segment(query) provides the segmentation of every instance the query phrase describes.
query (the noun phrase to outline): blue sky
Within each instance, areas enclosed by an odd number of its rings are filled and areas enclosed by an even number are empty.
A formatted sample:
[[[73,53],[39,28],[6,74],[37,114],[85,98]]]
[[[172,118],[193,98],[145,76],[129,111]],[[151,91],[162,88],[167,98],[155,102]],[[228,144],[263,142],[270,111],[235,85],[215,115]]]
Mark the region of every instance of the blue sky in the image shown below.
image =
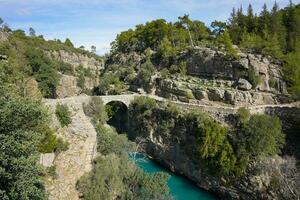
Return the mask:
[[[140,24],[153,19],[163,18],[169,21],[176,21],[177,17],[187,13],[193,19],[198,19],[205,22],[208,26],[214,20],[227,20],[233,7],[238,7],[241,5],[246,9],[250,2],[256,12],[260,10],[264,2],[270,7],[274,4],[274,0],[255,0],[251,1],[243,0],[150,0],[0,0],[0,16],[14,29],[20,29],[27,30],[32,26],[36,31],[38,35],[42,34],[45,38],[50,39],[57,38],[63,40],[67,37],[71,39],[76,46],[83,45],[89,49],[91,45],[96,45],[99,55],[109,51],[110,44],[115,38],[118,33],[129,28],[133,28],[136,24]],[[289,0],[277,0],[278,4],[282,7],[288,4]],[[300,0],[293,0],[294,3],[299,3]]]

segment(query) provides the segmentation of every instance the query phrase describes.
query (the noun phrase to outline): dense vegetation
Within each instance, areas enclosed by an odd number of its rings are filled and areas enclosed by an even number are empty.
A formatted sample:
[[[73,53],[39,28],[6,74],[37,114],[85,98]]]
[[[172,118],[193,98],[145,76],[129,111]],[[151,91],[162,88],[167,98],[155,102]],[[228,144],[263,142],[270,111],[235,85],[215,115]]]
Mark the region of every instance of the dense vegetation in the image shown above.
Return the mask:
[[[0,160],[0,199],[7,200],[43,199],[47,199],[42,180],[43,171],[38,164],[39,156],[39,152],[57,152],[62,150],[66,147],[64,142],[55,136],[54,131],[49,128],[49,121],[48,114],[39,100],[36,100],[29,96],[24,96],[23,90],[16,84],[14,74],[8,73],[7,64],[0,61],[0,141],[1,139],[0,147],[1,151]]]
[[[97,151],[102,154],[94,160],[94,167],[92,171],[81,178],[78,185],[79,189],[82,193],[85,199],[90,200],[115,199],[171,199],[168,195],[168,188],[166,184],[168,177],[169,176],[163,173],[147,174],[137,167],[132,160],[128,158],[129,153],[135,151],[136,148],[134,143],[128,140],[126,135],[120,134],[120,135],[110,127],[104,125],[107,119],[107,114],[104,106],[101,100],[93,97],[90,102],[84,106],[84,110],[87,115],[91,117],[92,121],[96,128],[98,140]]]
[[[33,29],[28,37],[23,30],[12,30],[5,26],[0,24],[0,31],[6,33],[8,36],[8,40],[0,43],[0,52],[1,58],[7,58],[8,66],[10,70],[14,70],[19,74],[15,78],[19,84],[24,86],[28,81],[29,77],[35,79],[38,83],[38,87],[43,97],[48,98],[56,98],[56,89],[62,74],[78,76],[78,86],[86,93],[84,86],[85,77],[91,77],[93,76],[89,70],[79,66],[76,70],[69,64],[52,58],[47,54],[51,51],[60,51],[62,50],[73,53],[86,54],[97,59],[101,59],[93,53],[80,49],[75,48],[68,38],[64,43],[58,40],[46,40],[41,36],[36,36]]]
[[[161,137],[167,141],[172,141],[176,138],[182,149],[189,155],[192,160],[206,164],[207,168],[212,174],[225,177],[238,176],[243,175],[249,162],[259,159],[262,156],[276,155],[284,145],[284,136],[281,130],[281,124],[278,118],[262,115],[248,115],[247,111],[240,111],[241,119],[239,131],[239,139],[233,141],[228,135],[229,129],[215,121],[206,114],[199,111],[184,111],[171,104],[159,104],[154,100],[143,97],[139,97],[131,104],[129,112],[130,116],[130,137],[133,139],[140,136],[148,138],[150,133],[155,137]]]

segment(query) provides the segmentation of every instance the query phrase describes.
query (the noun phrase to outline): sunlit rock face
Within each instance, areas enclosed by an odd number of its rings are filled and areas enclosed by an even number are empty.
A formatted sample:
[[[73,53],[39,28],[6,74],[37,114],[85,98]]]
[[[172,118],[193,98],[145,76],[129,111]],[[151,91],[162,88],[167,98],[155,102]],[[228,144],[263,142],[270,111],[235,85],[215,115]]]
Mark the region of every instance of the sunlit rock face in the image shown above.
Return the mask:
[[[180,60],[186,61],[187,65],[187,74],[202,77],[208,77],[218,79],[234,80],[238,81],[240,78],[247,79],[249,76],[249,70],[254,70],[254,73],[260,77],[260,82],[257,87],[252,89],[257,89],[263,91],[270,91],[274,90],[282,93],[286,92],[286,88],[284,83],[280,74],[281,64],[261,55],[256,55],[248,53],[239,53],[239,59],[231,59],[227,58],[225,54],[218,50],[210,48],[204,47],[197,47],[194,49],[192,49],[185,52],[179,57],[179,61]],[[249,85],[246,89],[248,90],[251,89]],[[270,82],[272,82],[272,86],[270,86]]]

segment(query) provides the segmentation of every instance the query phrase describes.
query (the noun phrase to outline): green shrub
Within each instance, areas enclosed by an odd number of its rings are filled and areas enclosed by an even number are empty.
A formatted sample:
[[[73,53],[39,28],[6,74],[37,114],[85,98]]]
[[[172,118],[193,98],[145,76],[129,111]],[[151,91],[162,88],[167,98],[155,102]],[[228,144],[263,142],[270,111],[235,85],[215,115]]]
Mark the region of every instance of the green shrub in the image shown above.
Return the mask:
[[[252,84],[253,88],[255,88],[261,83],[261,79],[259,75],[258,75],[253,67],[250,67],[248,71],[248,79],[251,84]]]
[[[88,116],[92,118],[92,121],[94,125],[103,124],[107,121],[108,117],[106,111],[105,112],[105,107],[102,100],[98,97],[91,97],[91,99],[89,103],[88,104],[84,104],[83,107],[84,113]]]
[[[188,91],[186,95],[187,98],[190,99],[195,99],[194,95],[192,91]]]
[[[52,178],[56,179],[57,177],[56,167],[54,166],[50,166],[52,167],[47,167],[46,169],[46,173],[47,175],[52,177]]]
[[[51,129],[46,127],[44,129],[43,127],[44,133],[44,135],[39,145],[39,151],[42,153],[53,153],[51,152],[59,153],[68,149],[68,142],[63,141],[63,139],[56,136],[55,132]]]
[[[278,154],[283,146],[285,142],[285,137],[282,131],[281,121],[277,117],[273,117],[266,115],[254,115],[250,117],[249,121],[245,123],[241,131],[243,144],[248,154],[253,157],[266,156]]]
[[[65,105],[57,104],[56,106],[56,110],[55,112],[56,116],[58,119],[62,127],[69,125],[72,121],[71,117],[71,113],[67,105]]]
[[[2,74],[0,74],[0,138],[0,147],[1,151],[0,156],[0,177],[0,199],[38,199],[43,200],[48,198],[42,181],[42,172],[38,162],[39,155],[38,146],[43,135],[43,130],[39,127],[43,127],[49,123],[47,119],[47,114],[41,103],[32,100],[18,95],[14,90],[15,86],[11,88],[1,81]]]
[[[240,122],[244,123],[248,121],[249,120],[251,115],[249,110],[244,107],[242,107],[238,109],[238,115]]]

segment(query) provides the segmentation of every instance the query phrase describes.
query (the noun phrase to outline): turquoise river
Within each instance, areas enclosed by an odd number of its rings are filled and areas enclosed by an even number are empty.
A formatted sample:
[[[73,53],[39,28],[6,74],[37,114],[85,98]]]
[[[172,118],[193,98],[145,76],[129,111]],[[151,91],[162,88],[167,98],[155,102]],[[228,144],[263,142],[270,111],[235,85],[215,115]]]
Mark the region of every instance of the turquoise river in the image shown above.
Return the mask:
[[[217,198],[211,194],[195,186],[192,182],[188,180],[184,177],[177,175],[167,170],[156,163],[150,159],[146,157],[141,154],[137,154],[135,160],[137,165],[146,172],[148,173],[161,172],[165,172],[169,174],[170,178],[168,182],[168,185],[170,189],[170,193],[175,199],[176,200],[217,200]]]

